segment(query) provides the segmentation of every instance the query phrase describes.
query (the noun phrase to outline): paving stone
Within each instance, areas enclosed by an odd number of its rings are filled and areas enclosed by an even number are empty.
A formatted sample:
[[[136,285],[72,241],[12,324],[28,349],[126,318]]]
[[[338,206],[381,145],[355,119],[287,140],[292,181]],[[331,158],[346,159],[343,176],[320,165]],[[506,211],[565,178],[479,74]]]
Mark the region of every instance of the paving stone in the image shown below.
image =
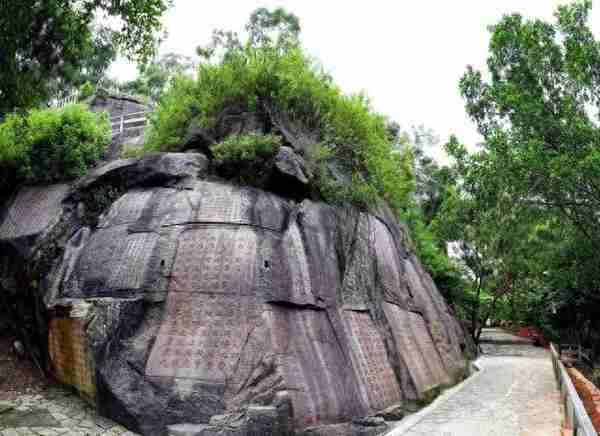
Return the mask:
[[[478,360],[482,370],[458,388],[441,397],[430,406],[422,411],[401,421],[387,436],[545,436],[560,434],[561,410],[558,400],[559,396],[554,378],[550,355],[542,348],[532,346],[530,342],[522,341],[506,332],[491,329],[486,332],[486,341],[485,354]]]
[[[61,389],[51,388],[42,395],[23,395],[16,400],[2,403],[9,413],[15,410],[22,410],[23,420],[18,420],[8,428],[3,428],[0,420],[0,436],[57,436],[61,435],[76,436],[86,436],[101,435],[114,436],[124,434],[128,436],[139,436],[135,433],[130,432],[124,427],[96,414],[93,408],[72,393]],[[39,427],[26,427],[26,422],[39,422],[42,417],[47,417],[54,421],[53,426]]]

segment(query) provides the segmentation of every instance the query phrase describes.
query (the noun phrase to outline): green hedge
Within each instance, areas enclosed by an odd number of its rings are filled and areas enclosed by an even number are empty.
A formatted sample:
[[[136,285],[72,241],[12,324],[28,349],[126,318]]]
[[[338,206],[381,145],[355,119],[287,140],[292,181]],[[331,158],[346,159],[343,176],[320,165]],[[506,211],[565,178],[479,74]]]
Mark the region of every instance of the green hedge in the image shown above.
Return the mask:
[[[97,162],[111,139],[111,128],[107,113],[100,114],[89,111],[85,105],[73,104],[60,109],[33,110],[25,114],[9,114],[0,125],[0,178],[5,192],[17,184],[51,183],[73,179],[84,175],[93,164]]]

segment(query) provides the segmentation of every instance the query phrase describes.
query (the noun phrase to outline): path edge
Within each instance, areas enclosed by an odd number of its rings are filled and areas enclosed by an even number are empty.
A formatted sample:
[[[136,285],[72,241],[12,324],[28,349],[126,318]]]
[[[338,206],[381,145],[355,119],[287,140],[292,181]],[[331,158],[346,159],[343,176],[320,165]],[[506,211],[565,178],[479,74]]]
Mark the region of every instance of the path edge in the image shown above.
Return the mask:
[[[481,376],[485,370],[485,366],[481,364],[484,356],[481,356],[471,363],[476,370],[476,372],[455,386],[446,390],[434,400],[431,404],[401,420],[394,428],[387,432],[382,434],[381,436],[401,436],[407,431],[419,423],[425,416],[434,411],[443,403],[448,400]]]

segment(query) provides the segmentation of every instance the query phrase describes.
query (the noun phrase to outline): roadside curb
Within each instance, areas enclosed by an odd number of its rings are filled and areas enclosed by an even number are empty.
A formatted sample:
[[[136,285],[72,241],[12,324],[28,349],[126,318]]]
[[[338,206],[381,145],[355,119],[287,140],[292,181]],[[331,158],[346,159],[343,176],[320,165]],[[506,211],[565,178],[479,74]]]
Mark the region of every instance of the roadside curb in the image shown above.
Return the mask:
[[[429,405],[417,412],[401,420],[393,429],[382,435],[383,436],[401,436],[417,424],[430,413],[434,411],[453,396],[479,378],[484,373],[485,368],[480,362],[483,357],[480,357],[469,365],[476,369],[469,377],[457,385],[445,391],[439,396]]]

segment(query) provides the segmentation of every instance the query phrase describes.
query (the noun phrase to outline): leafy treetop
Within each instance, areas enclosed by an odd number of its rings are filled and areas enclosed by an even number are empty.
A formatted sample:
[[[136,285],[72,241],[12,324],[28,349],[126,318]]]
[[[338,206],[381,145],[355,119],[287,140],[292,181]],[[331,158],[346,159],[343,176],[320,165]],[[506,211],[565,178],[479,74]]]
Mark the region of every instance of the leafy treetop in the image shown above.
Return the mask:
[[[43,0],[4,1],[0,13],[0,116],[16,109],[28,109],[45,101],[57,90],[72,84],[78,85],[91,78],[80,75],[103,72],[114,57],[116,47],[132,58],[143,60],[149,59],[153,54],[157,31],[161,29],[160,17],[169,5],[169,0]],[[97,25],[96,20],[107,16],[116,18],[121,27],[116,31]]]
[[[212,44],[207,48],[199,49],[206,59],[199,67],[197,78],[179,77],[174,80],[173,85],[163,96],[152,118],[147,145],[150,150],[166,149],[181,142],[192,124],[197,123],[207,128],[214,126],[220,113],[227,107],[240,107],[252,112],[265,113],[274,107],[308,131],[318,132],[319,141],[306,158],[318,174],[318,189],[329,200],[351,201],[360,205],[372,205],[382,198],[399,211],[407,205],[412,186],[412,156],[409,149],[396,150],[386,117],[373,111],[366,95],[344,95],[339,88],[321,66],[305,53],[298,43],[299,27],[297,18],[281,10],[270,12],[261,9],[253,14],[248,26],[250,38],[244,43],[232,32],[216,32]],[[327,169],[333,163],[348,176],[351,183],[339,183],[328,176]]]

